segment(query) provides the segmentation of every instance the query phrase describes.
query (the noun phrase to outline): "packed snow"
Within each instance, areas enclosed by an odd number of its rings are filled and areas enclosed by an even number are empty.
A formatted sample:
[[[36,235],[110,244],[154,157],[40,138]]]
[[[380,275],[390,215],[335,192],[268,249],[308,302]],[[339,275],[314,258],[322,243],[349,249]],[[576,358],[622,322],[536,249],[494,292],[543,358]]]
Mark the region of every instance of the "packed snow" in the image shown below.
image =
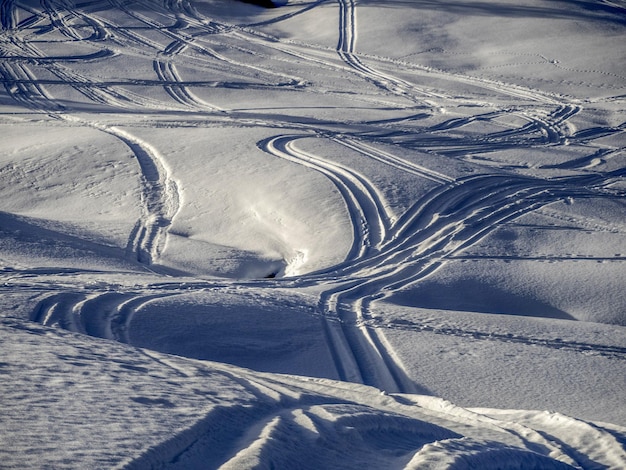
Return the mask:
[[[285,2],[106,0],[0,0],[0,375],[0,468],[225,468],[512,468],[626,468],[626,48],[626,3],[616,0],[573,1],[290,0]]]

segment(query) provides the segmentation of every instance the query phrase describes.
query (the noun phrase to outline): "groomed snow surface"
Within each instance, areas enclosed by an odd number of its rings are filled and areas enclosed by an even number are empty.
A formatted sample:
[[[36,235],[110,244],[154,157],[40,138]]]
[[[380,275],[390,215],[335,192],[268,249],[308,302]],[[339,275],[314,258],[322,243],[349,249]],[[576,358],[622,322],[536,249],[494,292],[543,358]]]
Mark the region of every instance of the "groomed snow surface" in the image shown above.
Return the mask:
[[[564,1],[292,0],[268,8],[240,1],[0,0],[0,468],[137,469],[355,468],[478,469],[626,468],[626,48],[626,3],[616,0]]]

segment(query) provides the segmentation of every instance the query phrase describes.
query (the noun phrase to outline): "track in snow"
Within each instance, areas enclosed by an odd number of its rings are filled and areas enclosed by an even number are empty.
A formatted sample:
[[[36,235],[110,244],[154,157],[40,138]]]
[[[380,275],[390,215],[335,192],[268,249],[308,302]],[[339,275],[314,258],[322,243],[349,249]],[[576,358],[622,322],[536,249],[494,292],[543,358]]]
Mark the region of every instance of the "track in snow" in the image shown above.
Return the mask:
[[[56,119],[96,129],[119,139],[130,149],[136,158],[141,172],[142,201],[144,214],[136,224],[130,235],[127,249],[137,261],[149,265],[157,261],[165,239],[166,231],[179,208],[179,196],[176,182],[170,176],[162,156],[152,146],[125,130],[78,118],[68,112],[64,106],[56,101],[44,87],[38,83],[33,72],[22,62],[8,61],[0,64],[0,70],[5,88],[11,97],[25,106],[41,113],[45,113]],[[125,107],[130,100],[127,96],[103,87],[94,87],[91,81],[57,64],[45,62],[43,66],[78,90],[93,101],[115,107]],[[36,47],[25,42],[13,40],[11,49],[5,51],[10,56],[20,53],[25,54],[36,63],[43,55]],[[88,85],[84,87],[80,83]]]
[[[324,272],[302,276],[298,282],[330,282],[334,284],[320,296],[320,309],[324,317],[337,317],[341,322],[325,325],[328,339],[343,380],[360,381],[391,391],[411,392],[411,385],[385,344],[382,330],[369,328],[369,305],[427,277],[440,268],[449,259],[483,238],[498,227],[527,213],[567,197],[589,196],[619,178],[623,172],[609,175],[596,175],[548,180],[520,176],[480,175],[454,181],[423,168],[408,168],[407,172],[423,178],[433,179],[442,184],[421,199],[393,224],[375,187],[361,175],[343,166],[298,150],[294,142],[309,136],[293,135],[276,137],[260,143],[260,148],[277,157],[305,166],[323,174],[333,182],[343,197],[352,221],[355,237],[353,247],[344,263]],[[382,161],[371,146],[350,143],[349,147],[396,167],[399,161],[386,153]]]
[[[463,141],[459,142],[454,139],[441,145],[433,143],[430,137],[420,143],[419,136],[415,143],[414,147],[435,150],[444,155],[462,155],[517,147],[521,144],[529,145],[528,138],[538,131],[542,136],[538,143],[545,145],[557,145],[566,143],[570,133],[566,125],[567,120],[581,111],[580,106],[564,104],[554,98],[529,89],[456,75],[456,80],[484,87],[500,93],[523,97],[547,105],[545,109],[537,109],[530,111],[516,111],[506,110],[506,113],[515,115],[530,122],[527,126],[500,133],[483,136],[479,141]],[[353,0],[339,0],[339,37],[337,51],[342,60],[357,73],[378,86],[392,93],[435,109],[437,100],[452,101],[450,97],[426,89],[388,74],[383,73],[363,63],[356,51],[357,33],[357,2]],[[477,118],[471,117],[464,119],[457,118],[429,129],[430,132],[448,130],[468,124]],[[496,117],[501,113],[491,113],[488,119]],[[407,145],[412,141],[402,140]]]

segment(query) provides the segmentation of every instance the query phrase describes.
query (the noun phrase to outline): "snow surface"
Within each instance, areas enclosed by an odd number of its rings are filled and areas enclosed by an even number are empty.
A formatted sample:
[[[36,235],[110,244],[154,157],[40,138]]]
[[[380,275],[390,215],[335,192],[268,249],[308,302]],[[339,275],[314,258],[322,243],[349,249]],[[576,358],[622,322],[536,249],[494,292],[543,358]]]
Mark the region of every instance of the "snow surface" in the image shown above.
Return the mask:
[[[625,173],[626,5],[619,0],[569,1],[289,0],[269,9],[237,1],[0,0],[0,350],[0,468],[626,468],[626,222]]]

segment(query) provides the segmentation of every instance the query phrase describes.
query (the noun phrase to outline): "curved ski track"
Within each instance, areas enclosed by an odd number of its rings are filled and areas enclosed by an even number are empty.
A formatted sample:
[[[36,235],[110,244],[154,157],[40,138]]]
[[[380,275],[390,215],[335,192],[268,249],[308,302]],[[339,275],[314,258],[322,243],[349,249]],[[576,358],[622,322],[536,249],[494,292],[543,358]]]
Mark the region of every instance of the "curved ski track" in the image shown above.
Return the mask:
[[[136,224],[130,235],[127,250],[138,261],[148,265],[157,261],[166,231],[179,208],[179,197],[176,182],[170,177],[162,156],[148,143],[119,128],[86,121],[64,113],[57,113],[55,117],[77,124],[92,127],[115,137],[124,143],[135,155],[142,174],[142,200],[145,213]],[[17,51],[23,54],[36,64],[45,68],[94,102],[118,108],[140,107],[163,108],[159,103],[146,99],[126,90],[102,85],[54,62],[42,62],[44,54],[32,44],[24,41],[13,39],[11,43]],[[50,0],[42,0],[43,11],[39,15],[47,15],[50,19],[52,27],[59,30],[66,36],[74,40],[100,41],[110,37],[109,32],[104,22],[94,16],[75,10],[69,2]],[[35,75],[21,62],[16,65],[6,62],[0,69],[3,76],[5,87],[14,98],[41,112],[63,111],[64,107],[56,102],[35,79]],[[89,38],[82,38],[67,18],[79,19],[95,30]],[[191,11],[187,2],[176,2],[175,8],[180,8],[184,11]],[[97,58],[107,58],[106,54]],[[14,56],[16,51],[10,51]]]
[[[129,326],[135,312],[148,302],[154,299],[177,295],[166,292],[162,293],[140,294],[136,292],[105,291],[101,293],[88,294],[82,293],[60,293],[47,297],[38,303],[31,315],[31,320],[35,321],[47,326],[57,326],[75,332],[89,335],[100,338],[113,340],[125,343],[130,343]]]
[[[342,379],[376,386],[388,391],[412,392],[416,387],[406,376],[384,336],[384,328],[429,329],[427,325],[383,325],[369,315],[370,304],[430,275],[455,256],[506,222],[569,196],[597,194],[624,172],[545,180],[514,175],[486,174],[457,179],[376,148],[376,142],[388,142],[448,156],[464,156],[523,145],[556,146],[617,133],[624,129],[603,129],[577,134],[568,127],[568,120],[582,110],[580,106],[534,90],[478,78],[429,70],[433,74],[478,86],[501,95],[517,97],[534,104],[448,120],[418,132],[384,127],[368,135],[336,131],[334,125],[325,130],[306,122],[254,121],[266,127],[286,127],[309,133],[276,135],[257,143],[261,149],[274,156],[321,173],[335,185],[344,200],[353,228],[353,244],[343,263],[296,279],[241,282],[235,284],[269,288],[316,284],[325,288],[319,299],[319,314],[337,370]],[[219,113],[242,123],[247,119],[199,99],[180,75],[179,64],[211,71],[224,66],[257,84],[260,76],[271,86],[302,86],[304,80],[236,60],[214,50],[211,44],[235,48],[218,40],[223,35],[294,58],[294,69],[301,60],[333,70],[352,70],[357,76],[410,103],[435,110],[455,99],[437,90],[400,79],[364,63],[386,63],[422,70],[419,66],[357,54],[357,1],[338,0],[339,36],[336,51],[343,63],[323,58],[317,46],[281,41],[255,31],[254,25],[240,26],[219,23],[200,14],[188,0],[167,0],[162,5],[145,0],[134,2],[146,8],[144,14],[120,0],[106,0],[142,26],[138,28],[124,28],[97,14],[100,2],[86,2],[79,7],[66,0],[41,0],[40,10],[28,10],[15,0],[0,0],[0,54],[0,76],[9,96],[23,106],[73,125],[90,126],[121,140],[135,155],[142,175],[143,213],[128,238],[127,253],[146,267],[157,263],[168,229],[180,206],[178,189],[164,159],[150,143],[117,126],[107,126],[75,117],[61,101],[55,101],[35,72],[44,69],[94,103],[125,112],[162,111],[166,112]],[[134,291],[120,289],[100,292],[58,292],[42,300],[33,311],[32,320],[96,336],[129,343],[128,327],[135,311],[150,300],[216,285],[212,283],[183,284],[173,280]],[[357,170],[297,148],[297,140],[314,136],[331,139],[367,158],[438,185],[396,220],[377,187]],[[120,85],[103,83],[76,71],[64,63],[106,59],[115,53],[101,48],[108,41],[128,53],[152,60],[157,85],[164,88],[172,102],[164,103],[139,95]],[[45,24],[72,41],[92,43],[98,53],[51,60],[28,39],[28,28]],[[525,125],[477,136],[455,136],[448,133],[478,121],[493,121],[508,114],[524,119]],[[626,358],[626,351],[589,345],[536,340],[539,345],[585,351],[591,347],[603,354]],[[594,149],[594,154],[571,164],[573,168],[591,166],[595,159],[623,150]],[[307,3],[302,8],[275,21],[289,18],[320,5],[325,0]],[[534,342],[531,338],[485,336],[486,340]],[[478,332],[448,330],[441,334],[480,336]],[[142,30],[160,31],[162,42]],[[31,15],[21,21],[17,6]]]
[[[320,296],[320,310],[325,318],[338,318],[340,323],[326,323],[327,334],[342,379],[372,384],[389,391],[412,391],[412,385],[392,358],[381,330],[369,328],[368,305],[428,276],[438,269],[451,257],[477,242],[504,223],[569,196],[589,196],[620,177],[621,173],[609,175],[593,175],[552,180],[541,180],[523,176],[479,175],[452,181],[441,175],[424,170],[417,175],[443,183],[410,208],[399,220],[392,224],[383,200],[372,184],[363,176],[343,166],[298,150],[294,144],[298,139],[310,137],[305,135],[277,136],[260,143],[260,148],[277,157],[305,166],[323,174],[333,182],[343,197],[354,228],[354,244],[345,262],[326,271],[302,276],[297,283],[313,282],[333,285]],[[373,146],[350,143],[345,144],[367,156],[387,163],[388,153],[377,156]],[[395,158],[390,164],[398,166]]]
[[[152,146],[124,130],[111,126],[106,126],[93,122],[89,122],[64,113],[62,105],[57,104],[41,86],[28,84],[36,81],[22,79],[26,77],[32,77],[30,70],[21,64],[13,65],[8,62],[0,65],[0,72],[6,89],[15,100],[34,110],[48,114],[53,110],[59,110],[52,117],[74,124],[92,127],[115,137],[124,143],[132,152],[136,158],[142,175],[142,201],[144,209],[144,215],[137,223],[130,236],[127,249],[141,263],[151,264],[157,260],[161,247],[164,242],[164,235],[173,218],[179,209],[179,196],[176,182],[170,177],[162,158]]]
[[[507,110],[506,112],[528,120],[529,124],[519,129],[484,136],[478,143],[470,142],[460,146],[453,140],[451,149],[430,146],[427,139],[426,144],[417,146],[438,150],[442,154],[458,155],[485,151],[485,141],[490,142],[492,151],[497,148],[511,148],[522,143],[511,139],[513,137],[524,137],[528,138],[528,134],[537,131],[543,134],[542,144],[564,144],[569,136],[569,129],[565,126],[566,120],[581,111],[580,106],[563,105],[555,99],[534,91],[459,75],[454,77],[458,80],[469,82],[501,93],[522,97],[545,104],[552,108],[556,105],[558,109],[542,112],[537,109],[529,112]],[[339,37],[337,51],[342,60],[361,76],[393,94],[399,95],[420,104],[425,104],[435,109],[437,99],[451,99],[445,95],[425,89],[377,70],[363,63],[356,52],[357,28],[357,2],[353,0],[339,0]],[[430,132],[449,129],[462,126],[474,121],[476,116],[461,120],[455,119],[429,129]],[[494,145],[493,139],[506,139],[500,146]],[[491,118],[495,117],[500,113],[492,113]]]

